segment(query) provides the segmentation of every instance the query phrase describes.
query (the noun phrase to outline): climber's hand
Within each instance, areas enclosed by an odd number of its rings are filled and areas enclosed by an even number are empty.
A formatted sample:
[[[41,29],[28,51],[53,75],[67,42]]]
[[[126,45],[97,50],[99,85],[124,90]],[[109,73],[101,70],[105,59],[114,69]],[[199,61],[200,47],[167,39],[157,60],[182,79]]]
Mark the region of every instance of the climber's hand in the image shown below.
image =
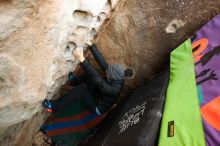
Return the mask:
[[[86,44],[89,46],[90,46],[94,43],[92,41],[88,41]]]
[[[85,59],[83,53],[84,52],[77,49],[76,48],[73,52],[74,57],[80,61],[81,62],[83,62]]]

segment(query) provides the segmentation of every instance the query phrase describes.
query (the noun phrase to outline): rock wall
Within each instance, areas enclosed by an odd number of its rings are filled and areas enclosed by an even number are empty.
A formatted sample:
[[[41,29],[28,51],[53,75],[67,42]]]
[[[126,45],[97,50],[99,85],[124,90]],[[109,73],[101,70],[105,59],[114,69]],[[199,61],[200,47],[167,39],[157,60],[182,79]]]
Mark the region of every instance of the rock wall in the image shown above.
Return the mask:
[[[103,25],[98,34],[96,40],[97,45],[109,63],[114,63],[119,62],[127,66],[133,67],[136,72],[135,78],[127,81],[125,93],[132,91],[132,89],[143,83],[145,79],[150,77],[163,69],[168,68],[169,56],[169,52],[182,43],[186,39],[218,13],[220,12],[220,0],[205,1],[205,0],[200,1],[196,0],[127,0],[123,0],[117,7],[115,12],[110,21],[104,25]]]
[[[74,70],[78,62],[71,56],[73,48],[83,49],[88,42],[92,40],[95,35],[97,30],[116,4],[118,0],[45,0],[0,0],[0,86],[0,144],[5,146],[10,145],[24,145],[26,140],[22,140],[25,134],[29,134],[29,139],[33,133],[44,119],[44,115],[34,115],[42,110],[41,101],[46,98],[52,98],[58,91],[60,87],[66,80],[66,76],[69,71]],[[22,122],[24,121],[32,118],[32,121]],[[72,46],[67,48],[67,45]]]

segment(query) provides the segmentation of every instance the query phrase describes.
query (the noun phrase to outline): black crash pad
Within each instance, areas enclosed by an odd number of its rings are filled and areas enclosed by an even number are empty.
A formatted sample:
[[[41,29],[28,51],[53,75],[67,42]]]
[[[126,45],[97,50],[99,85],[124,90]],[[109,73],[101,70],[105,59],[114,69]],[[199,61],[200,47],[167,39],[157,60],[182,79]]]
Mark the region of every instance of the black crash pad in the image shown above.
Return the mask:
[[[160,122],[161,120],[166,91],[169,79],[169,74],[167,70],[150,79],[142,86],[134,91],[131,95],[119,104],[116,109],[112,111],[102,124],[96,134],[92,136],[81,144],[81,146],[154,146],[157,140],[158,135],[160,127]]]

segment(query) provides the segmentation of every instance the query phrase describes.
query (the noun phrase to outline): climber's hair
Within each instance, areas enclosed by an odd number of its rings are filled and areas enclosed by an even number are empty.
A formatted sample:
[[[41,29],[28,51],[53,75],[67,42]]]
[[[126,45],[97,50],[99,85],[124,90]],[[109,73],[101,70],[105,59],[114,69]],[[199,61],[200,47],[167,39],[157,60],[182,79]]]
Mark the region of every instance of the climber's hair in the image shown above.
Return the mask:
[[[127,67],[129,68],[125,69],[124,74],[125,78],[133,78],[135,76],[135,72],[133,68]]]

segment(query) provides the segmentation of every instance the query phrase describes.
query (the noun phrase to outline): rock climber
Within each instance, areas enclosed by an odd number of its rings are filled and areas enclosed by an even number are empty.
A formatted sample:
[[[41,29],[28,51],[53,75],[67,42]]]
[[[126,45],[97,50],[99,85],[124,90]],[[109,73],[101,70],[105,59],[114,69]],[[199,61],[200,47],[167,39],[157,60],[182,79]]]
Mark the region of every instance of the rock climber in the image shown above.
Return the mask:
[[[80,65],[85,73],[78,76],[76,78],[74,74],[68,74],[71,76],[69,84],[75,87],[64,95],[61,99],[53,100],[49,100],[45,99],[42,103],[44,107],[48,110],[48,112],[56,113],[61,111],[72,104],[76,99],[80,99],[85,106],[89,111],[94,112],[99,115],[104,113],[110,109],[112,105],[116,102],[119,96],[120,91],[123,89],[126,76],[129,78],[134,76],[134,70],[130,68],[125,69],[121,64],[117,64],[109,65],[107,63],[103,57],[100,53],[95,44],[92,44],[89,48],[96,61],[102,70],[106,75],[106,77],[104,77],[90,64],[89,60],[84,57],[83,52],[77,49],[73,50],[74,57],[80,61]],[[86,83],[86,86],[84,86],[80,83]]]

